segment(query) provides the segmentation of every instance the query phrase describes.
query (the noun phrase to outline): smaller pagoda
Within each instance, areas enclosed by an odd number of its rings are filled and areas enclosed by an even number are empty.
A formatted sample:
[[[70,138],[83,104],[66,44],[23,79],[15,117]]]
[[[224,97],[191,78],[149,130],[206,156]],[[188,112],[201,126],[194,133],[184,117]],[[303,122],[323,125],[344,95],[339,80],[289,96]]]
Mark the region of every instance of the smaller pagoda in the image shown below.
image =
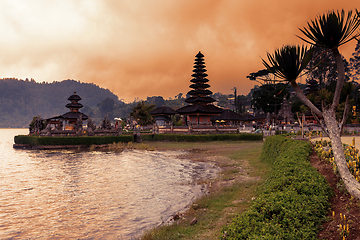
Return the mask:
[[[217,107],[212,104],[216,100],[209,96],[213,93],[207,89],[211,86],[207,83],[210,81],[206,78],[208,75],[205,68],[204,55],[200,51],[196,56],[194,66],[191,82],[190,88],[193,88],[186,94],[191,95],[184,101],[190,105],[188,105],[181,108],[176,111],[180,114],[184,116],[184,121],[186,125],[196,125],[211,126],[210,116],[219,115],[223,112],[223,109]]]
[[[85,114],[80,112],[79,109],[83,107],[83,105],[79,102],[82,98],[74,92],[74,94],[67,99],[71,102],[65,105],[65,107],[69,109],[69,112],[65,113],[61,115],[52,117],[53,118],[46,119],[47,125],[50,125],[52,129],[63,130],[75,130],[75,126],[79,118],[83,121],[87,121],[89,117]]]
[[[66,104],[65,108],[69,108],[70,111],[62,115],[61,116],[66,119],[67,119],[70,124],[75,123],[78,118],[80,117],[84,120],[88,120],[88,116],[80,112],[78,110],[84,106],[80,103],[79,102],[81,99],[81,97],[74,92],[75,93],[68,98],[68,101],[69,99],[70,103]]]

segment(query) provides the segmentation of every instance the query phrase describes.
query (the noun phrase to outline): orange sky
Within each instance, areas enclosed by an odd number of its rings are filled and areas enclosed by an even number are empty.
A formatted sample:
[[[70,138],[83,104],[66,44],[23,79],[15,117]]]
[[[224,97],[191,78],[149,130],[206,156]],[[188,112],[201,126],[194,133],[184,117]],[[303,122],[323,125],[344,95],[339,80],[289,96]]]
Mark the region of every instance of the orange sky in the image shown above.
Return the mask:
[[[237,87],[239,94],[247,94],[254,84],[245,77],[249,74],[264,68],[261,62],[261,57],[265,59],[267,51],[271,52],[282,45],[302,43],[295,35],[302,35],[298,29],[305,26],[308,21],[329,10],[336,9],[350,10],[358,7],[355,0],[301,0],[276,0],[272,1],[258,0],[125,0],[35,0],[31,1],[11,0],[2,0],[0,4],[0,44],[1,48],[0,61],[0,77],[34,78],[38,82],[49,82],[71,79],[94,83],[115,93],[120,99],[129,102],[137,98],[144,99],[148,96],[162,96],[167,99],[181,93],[188,93],[195,56],[199,50],[205,55],[205,62],[208,72],[212,92],[232,93],[232,87]],[[355,41],[339,49],[348,60],[355,48]]]

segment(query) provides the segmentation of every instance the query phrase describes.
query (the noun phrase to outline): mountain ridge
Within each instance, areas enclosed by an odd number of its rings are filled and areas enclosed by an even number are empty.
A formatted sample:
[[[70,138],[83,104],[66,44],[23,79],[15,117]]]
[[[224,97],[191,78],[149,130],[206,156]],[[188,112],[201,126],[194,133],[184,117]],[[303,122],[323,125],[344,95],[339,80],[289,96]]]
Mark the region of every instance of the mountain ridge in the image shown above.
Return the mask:
[[[118,96],[112,93],[110,90],[102,88],[92,83],[85,83],[69,79],[61,81],[57,81],[50,83],[38,83],[32,80],[31,81],[12,78],[5,78],[0,80],[0,128],[17,127],[27,127],[34,116],[40,116],[43,118],[47,118],[67,112],[69,110],[64,106],[70,102],[66,99],[75,92],[82,98],[81,103],[84,107],[93,108],[100,102],[107,98],[113,99],[117,103],[119,100]]]

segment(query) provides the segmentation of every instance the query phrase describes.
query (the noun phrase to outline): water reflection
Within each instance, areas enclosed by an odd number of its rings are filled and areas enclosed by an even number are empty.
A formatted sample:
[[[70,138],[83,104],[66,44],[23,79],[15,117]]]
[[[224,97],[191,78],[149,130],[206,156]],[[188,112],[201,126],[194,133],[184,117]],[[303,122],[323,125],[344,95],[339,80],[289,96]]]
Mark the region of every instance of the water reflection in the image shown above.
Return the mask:
[[[0,131],[2,136],[6,136],[11,140],[1,139],[0,146],[3,152],[0,163],[0,238],[72,238],[84,239],[89,238],[113,238],[128,239],[140,233],[145,229],[160,223],[176,212],[185,208],[197,197],[205,191],[204,186],[193,184],[201,178],[210,178],[215,176],[217,169],[208,164],[191,162],[177,157],[181,152],[168,152],[129,150],[120,153],[108,152],[41,151],[16,150],[12,149],[12,136],[19,133],[7,129]]]

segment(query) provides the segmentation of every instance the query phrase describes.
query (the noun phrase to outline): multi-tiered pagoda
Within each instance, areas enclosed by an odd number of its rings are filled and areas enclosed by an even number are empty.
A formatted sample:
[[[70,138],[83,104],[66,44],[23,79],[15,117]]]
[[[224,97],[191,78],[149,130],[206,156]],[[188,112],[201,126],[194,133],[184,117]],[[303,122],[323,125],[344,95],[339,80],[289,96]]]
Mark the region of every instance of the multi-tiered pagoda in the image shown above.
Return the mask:
[[[83,107],[83,105],[79,102],[82,98],[74,92],[74,94],[67,99],[71,102],[64,106],[70,110],[70,111],[61,115],[46,119],[47,125],[50,125],[52,129],[53,128],[59,130],[74,130],[74,127],[78,119],[80,119],[83,121],[87,121],[89,117],[85,114],[80,112],[79,109]]]
[[[223,109],[217,107],[212,104],[216,100],[209,96],[213,93],[207,89],[211,86],[206,83],[210,81],[205,77],[209,76],[206,73],[204,58],[204,55],[200,52],[196,55],[194,67],[191,81],[192,83],[189,87],[193,89],[188,92],[189,97],[184,101],[190,105],[188,105],[181,108],[177,110],[178,114],[185,116],[186,124],[197,125],[211,125],[210,117],[214,115],[218,115],[223,112]]]

